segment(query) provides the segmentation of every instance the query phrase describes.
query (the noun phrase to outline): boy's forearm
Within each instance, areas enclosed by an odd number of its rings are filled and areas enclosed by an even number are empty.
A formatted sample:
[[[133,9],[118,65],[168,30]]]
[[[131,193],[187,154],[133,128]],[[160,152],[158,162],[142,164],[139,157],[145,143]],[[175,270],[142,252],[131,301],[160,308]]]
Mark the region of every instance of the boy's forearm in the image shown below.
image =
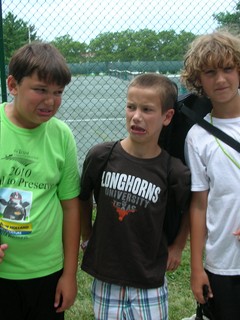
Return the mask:
[[[206,224],[206,215],[208,196],[208,190],[200,192],[193,192],[192,199],[190,206],[190,233],[191,255],[191,266],[192,272],[198,272],[203,270],[203,257],[205,245],[207,229]]]
[[[191,249],[191,266],[192,272],[196,272],[204,270],[203,269],[203,256],[205,244],[206,234],[205,219],[203,219],[199,213],[200,212],[192,212],[191,215],[191,229],[190,233],[191,235],[190,239]]]
[[[75,275],[77,271],[78,265],[79,248],[80,242],[80,218],[79,199],[77,198],[65,201],[62,201],[64,215],[63,220],[63,235],[64,257],[64,273]]]
[[[188,240],[189,232],[189,211],[183,213],[182,217],[179,231],[175,239],[173,244],[178,246],[181,250],[183,250],[186,244],[187,238]]]

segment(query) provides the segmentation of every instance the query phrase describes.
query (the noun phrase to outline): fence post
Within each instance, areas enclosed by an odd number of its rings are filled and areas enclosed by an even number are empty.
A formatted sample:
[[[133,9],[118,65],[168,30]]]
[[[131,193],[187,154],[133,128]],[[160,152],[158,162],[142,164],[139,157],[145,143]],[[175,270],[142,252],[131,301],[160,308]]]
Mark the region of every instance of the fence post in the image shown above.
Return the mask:
[[[6,102],[7,100],[6,79],[5,62],[4,50],[3,31],[2,11],[2,0],[0,0],[0,64],[1,82],[2,101],[2,102]]]

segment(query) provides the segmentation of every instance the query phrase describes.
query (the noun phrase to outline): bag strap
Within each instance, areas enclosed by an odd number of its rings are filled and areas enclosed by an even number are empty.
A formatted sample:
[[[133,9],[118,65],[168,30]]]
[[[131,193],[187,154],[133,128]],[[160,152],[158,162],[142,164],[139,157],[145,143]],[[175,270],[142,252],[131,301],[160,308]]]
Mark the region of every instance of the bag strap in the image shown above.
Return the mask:
[[[113,151],[113,150],[118,142],[120,141],[118,140],[112,144],[112,145],[109,152],[108,152],[100,169],[96,180],[96,184],[94,190],[94,196],[96,203],[98,200],[98,196],[100,191],[101,185],[101,180],[103,172],[106,167],[109,160]]]
[[[179,104],[179,111],[196,123],[198,124],[213,135],[222,141],[230,146],[237,151],[240,152],[240,143],[224,132],[218,128],[214,126],[204,119],[199,115],[195,112],[191,110],[183,103],[183,102]]]

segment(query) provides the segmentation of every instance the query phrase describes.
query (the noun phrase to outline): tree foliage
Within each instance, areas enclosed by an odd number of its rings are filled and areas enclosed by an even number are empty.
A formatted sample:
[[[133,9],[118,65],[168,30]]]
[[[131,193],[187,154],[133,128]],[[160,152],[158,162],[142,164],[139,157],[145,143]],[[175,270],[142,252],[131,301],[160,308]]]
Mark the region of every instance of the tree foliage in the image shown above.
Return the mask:
[[[21,47],[22,46],[30,41],[33,41],[38,39],[37,34],[33,25],[30,25],[26,22],[21,19],[17,19],[17,16],[15,16],[10,12],[6,14],[5,18],[3,18],[3,38],[5,54],[5,59],[6,63],[8,63],[11,57],[17,48]]]
[[[51,42],[55,47],[59,49],[59,50],[66,59],[68,63],[77,63],[82,62],[86,60],[85,55],[87,47],[86,43],[81,43],[73,40],[69,35],[64,35],[66,36],[61,36],[56,38]]]
[[[221,12],[213,15],[214,18],[222,29],[222,27],[229,29],[235,31],[239,33],[240,31],[240,0],[236,5],[236,12],[232,13],[226,12],[225,13]]]
[[[60,51],[66,59],[68,63],[97,62],[149,61],[182,61],[189,44],[197,37],[193,33],[182,30],[179,34],[172,30],[156,32],[155,30],[143,29],[136,31],[127,28],[127,30],[118,32],[108,32],[99,34],[96,38],[92,39],[89,44],[74,41],[68,34],[63,36],[56,37],[52,42]],[[3,37],[6,63],[8,63],[10,58],[16,49],[31,41],[41,40],[37,35],[34,25],[31,25],[21,19],[19,19],[9,11],[3,19]],[[225,27],[240,32],[240,0],[236,5],[235,13],[223,12],[213,15],[214,18],[218,23],[220,27]]]
[[[183,56],[189,43],[195,38],[194,33],[182,31],[178,34],[173,30],[157,32],[153,30],[143,29],[136,31],[128,29],[127,30],[118,32],[110,32],[102,33],[90,41],[89,45],[73,40],[70,35],[56,37],[51,43],[58,48],[65,58],[68,63],[99,62],[148,61],[164,61],[183,60]],[[6,62],[7,63],[15,50],[28,42],[36,40],[41,40],[37,37],[37,33],[35,30],[35,26],[31,25],[9,12],[3,20],[4,45]]]
[[[195,37],[195,35],[189,32],[182,31],[178,35],[174,30],[164,31],[158,33],[152,30],[144,29],[138,31],[128,30],[114,33],[108,32],[100,34],[90,42],[88,49],[92,54],[91,61],[150,61],[162,60],[164,61],[175,60],[182,60],[187,46]]]

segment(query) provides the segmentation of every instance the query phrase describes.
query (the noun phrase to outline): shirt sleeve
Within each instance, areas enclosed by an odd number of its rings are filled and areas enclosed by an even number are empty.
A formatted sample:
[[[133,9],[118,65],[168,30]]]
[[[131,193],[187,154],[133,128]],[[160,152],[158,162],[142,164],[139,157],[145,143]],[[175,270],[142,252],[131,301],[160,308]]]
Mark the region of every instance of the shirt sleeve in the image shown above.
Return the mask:
[[[182,210],[182,211],[186,210],[189,205],[190,196],[191,192],[191,178],[190,171],[187,166],[184,165],[180,160],[173,157],[171,157],[171,162],[169,176],[169,192],[172,193],[173,200],[174,198],[176,202],[176,206]]]
[[[76,197],[79,195],[80,187],[80,182],[79,184],[80,177],[78,164],[77,151],[75,140],[73,135],[70,129],[66,129],[65,135],[65,161],[62,170],[61,178],[58,187],[58,194],[60,200],[68,200]]]
[[[84,201],[89,199],[91,195],[94,188],[94,175],[92,175],[94,168],[94,159],[92,154],[92,150],[90,150],[86,156],[82,167],[82,171],[80,183],[80,199]]]
[[[207,175],[207,168],[203,160],[203,157],[201,157],[202,152],[199,147],[198,148],[199,144],[198,142],[197,144],[194,138],[194,134],[192,134],[192,131],[189,131],[185,141],[185,145],[184,149],[186,162],[187,166],[190,168],[191,174],[191,190],[196,192],[199,191],[204,191],[209,189],[209,179]],[[200,137],[196,139],[200,139]]]

